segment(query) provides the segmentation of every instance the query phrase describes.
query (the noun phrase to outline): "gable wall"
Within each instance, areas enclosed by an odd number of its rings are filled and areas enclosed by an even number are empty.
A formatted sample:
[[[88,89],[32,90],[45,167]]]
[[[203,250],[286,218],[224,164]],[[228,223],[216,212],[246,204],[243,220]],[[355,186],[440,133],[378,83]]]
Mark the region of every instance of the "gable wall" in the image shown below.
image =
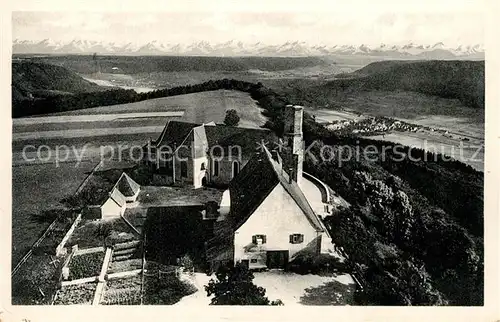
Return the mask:
[[[215,185],[219,185],[224,186],[228,185],[231,180],[232,180],[233,162],[239,159],[235,157],[229,158],[230,157],[225,157],[220,160],[219,172],[219,176],[214,176],[212,172],[213,172],[213,161],[211,158],[209,161],[209,167],[208,171],[210,171],[209,182]],[[249,160],[248,158],[243,157],[240,161],[240,172]]]
[[[117,203],[111,199],[113,198],[108,198],[106,202],[101,206],[101,213],[102,219],[107,219],[114,218],[118,217],[124,213],[125,207],[120,207]]]
[[[318,237],[321,233],[317,233],[301,210],[295,202],[279,183],[265,200],[242,226],[236,231],[234,240],[235,252],[235,262],[239,260],[251,257],[255,250],[252,250],[252,236],[260,234],[266,235],[266,243],[261,246],[261,251],[274,250],[289,250],[289,258],[291,261],[296,253],[302,250],[306,251],[319,252]],[[304,234],[304,243],[296,244],[289,243],[289,235],[295,233]]]

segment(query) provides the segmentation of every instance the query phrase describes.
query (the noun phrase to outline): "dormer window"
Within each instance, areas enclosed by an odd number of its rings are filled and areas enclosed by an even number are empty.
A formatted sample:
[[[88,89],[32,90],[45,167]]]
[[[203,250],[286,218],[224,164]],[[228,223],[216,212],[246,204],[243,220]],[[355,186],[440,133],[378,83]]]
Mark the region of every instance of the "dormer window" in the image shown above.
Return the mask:
[[[253,235],[252,238],[252,243],[256,245],[258,245],[265,244],[267,240],[266,239],[266,235]]]

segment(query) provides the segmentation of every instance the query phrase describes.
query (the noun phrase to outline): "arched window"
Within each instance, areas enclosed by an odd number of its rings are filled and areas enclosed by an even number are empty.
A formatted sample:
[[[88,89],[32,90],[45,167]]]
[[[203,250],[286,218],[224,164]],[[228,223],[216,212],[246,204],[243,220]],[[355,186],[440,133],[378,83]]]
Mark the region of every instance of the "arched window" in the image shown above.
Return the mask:
[[[218,160],[214,160],[213,163],[213,176],[219,176],[219,174],[220,162]]]
[[[201,169],[201,171],[206,170],[206,167],[204,161],[201,165],[200,171]]]
[[[240,163],[238,161],[234,161],[232,165],[232,176],[233,178],[237,176],[240,170]]]

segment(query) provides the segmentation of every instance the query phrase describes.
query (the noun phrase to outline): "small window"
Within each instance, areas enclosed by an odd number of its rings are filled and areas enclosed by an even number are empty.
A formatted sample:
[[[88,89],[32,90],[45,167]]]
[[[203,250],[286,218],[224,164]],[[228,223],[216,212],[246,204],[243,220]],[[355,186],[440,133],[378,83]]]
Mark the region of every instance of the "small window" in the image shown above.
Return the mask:
[[[186,178],[187,178],[188,175],[187,174],[188,171],[187,166],[187,161],[181,161],[180,166],[181,164],[181,177]]]
[[[290,244],[299,244],[303,242],[304,240],[304,235],[302,234],[293,234],[289,235]]]
[[[266,235],[253,235],[252,238],[252,243],[257,245],[258,244],[265,244],[266,242]]]
[[[218,160],[214,160],[213,163],[213,176],[219,176],[219,170],[220,164]]]
[[[257,263],[257,259],[256,258],[252,258],[251,260],[250,258],[250,263]]]
[[[202,163],[201,166],[201,170],[200,168],[201,171],[206,170],[206,168],[205,163]]]

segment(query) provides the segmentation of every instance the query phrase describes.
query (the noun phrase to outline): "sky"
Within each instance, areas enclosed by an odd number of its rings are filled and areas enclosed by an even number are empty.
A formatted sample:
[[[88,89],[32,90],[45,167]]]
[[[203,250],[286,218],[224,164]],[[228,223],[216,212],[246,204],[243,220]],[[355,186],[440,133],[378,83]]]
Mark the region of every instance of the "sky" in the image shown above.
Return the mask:
[[[314,45],[354,45],[405,44],[411,42],[422,44],[432,44],[440,42],[450,46],[484,44],[484,22],[483,8],[478,1],[465,1],[423,0],[410,2],[382,0],[369,2],[358,0],[339,2],[324,2],[310,0],[299,5],[294,1],[282,2],[283,6],[271,5],[264,6],[265,2],[256,1],[254,6],[238,6],[241,2],[211,2],[212,5],[188,6],[163,6],[154,12],[153,7],[144,5],[139,12],[126,7],[110,11],[109,7],[88,4],[84,7],[59,8],[55,11],[43,6],[43,11],[13,11],[12,16],[12,39],[33,40],[52,39],[56,41],[67,41],[79,39],[121,43],[131,42],[140,44],[155,40],[160,42],[188,44],[197,41],[216,43],[233,40],[251,43],[281,44],[287,41],[302,41]],[[281,2],[269,0],[273,5]]]

